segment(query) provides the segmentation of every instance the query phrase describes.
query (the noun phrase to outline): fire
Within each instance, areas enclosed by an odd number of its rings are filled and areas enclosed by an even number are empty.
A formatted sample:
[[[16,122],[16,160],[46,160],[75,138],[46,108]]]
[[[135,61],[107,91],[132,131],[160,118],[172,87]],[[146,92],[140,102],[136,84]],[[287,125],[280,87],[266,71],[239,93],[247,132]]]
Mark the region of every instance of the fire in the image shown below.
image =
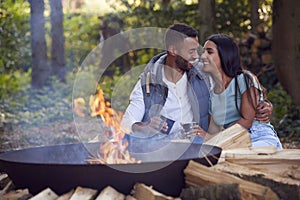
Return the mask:
[[[108,142],[100,145],[99,151],[97,157],[88,159],[87,162],[91,164],[114,164],[137,163],[141,162],[130,156],[128,149],[127,151],[128,144],[128,140],[124,140],[125,134],[120,127],[120,123],[123,116],[123,112],[117,112],[111,107],[111,103],[105,99],[104,94],[102,89],[100,88],[96,95],[91,95],[89,99],[90,117],[100,117],[105,124],[111,131],[104,133],[100,133],[106,135]],[[83,98],[78,98],[74,100],[74,110],[77,115],[82,117],[85,115],[83,109],[85,102]]]
[[[91,114],[89,114],[93,117],[98,116],[100,116],[102,120],[108,127],[112,127],[117,130],[115,131],[118,132],[119,132],[120,128],[120,122],[123,116],[123,113],[121,112],[117,113],[114,109],[110,107],[111,105],[111,103],[110,102],[105,100],[104,94],[102,89],[99,89],[96,95],[91,95],[89,101],[89,105],[91,110]]]

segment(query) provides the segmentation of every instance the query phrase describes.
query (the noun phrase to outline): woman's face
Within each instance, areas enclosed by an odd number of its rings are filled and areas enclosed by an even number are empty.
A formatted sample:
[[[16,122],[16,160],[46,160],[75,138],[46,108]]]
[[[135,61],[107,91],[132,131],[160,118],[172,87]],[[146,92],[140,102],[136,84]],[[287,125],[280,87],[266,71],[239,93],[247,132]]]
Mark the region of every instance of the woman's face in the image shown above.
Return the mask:
[[[217,45],[213,42],[209,40],[205,42],[203,49],[203,54],[201,55],[201,59],[203,63],[203,71],[209,73],[213,73],[217,71],[215,70],[222,71],[223,71],[221,67],[221,63],[219,55],[217,48]]]

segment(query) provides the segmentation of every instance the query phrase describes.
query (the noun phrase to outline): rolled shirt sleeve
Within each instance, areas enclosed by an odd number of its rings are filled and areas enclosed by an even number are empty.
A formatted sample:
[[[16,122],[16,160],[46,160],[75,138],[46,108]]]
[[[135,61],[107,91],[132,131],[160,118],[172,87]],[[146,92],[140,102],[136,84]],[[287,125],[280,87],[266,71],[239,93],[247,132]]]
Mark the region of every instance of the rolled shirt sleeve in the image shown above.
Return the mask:
[[[131,132],[132,132],[132,125],[137,122],[141,122],[143,118],[145,110],[145,107],[143,98],[143,94],[141,85],[141,81],[139,80],[136,84],[132,92],[131,93],[129,100],[129,104],[123,116],[123,118],[121,122],[121,127],[123,131],[128,133]]]

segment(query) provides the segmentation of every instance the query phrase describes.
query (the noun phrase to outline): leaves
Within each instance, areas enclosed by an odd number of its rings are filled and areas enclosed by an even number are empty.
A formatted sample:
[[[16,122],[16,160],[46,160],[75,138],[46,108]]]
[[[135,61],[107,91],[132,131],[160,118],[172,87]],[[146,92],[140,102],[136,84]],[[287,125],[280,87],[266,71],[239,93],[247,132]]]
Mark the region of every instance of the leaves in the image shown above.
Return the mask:
[[[0,72],[10,72],[24,66],[28,65],[31,53],[30,50],[29,25],[29,5],[27,1],[19,0],[7,0],[1,2],[0,7]]]
[[[282,87],[280,84],[276,84],[274,88],[268,93],[268,99],[272,102],[273,106],[273,114],[271,120],[271,121],[278,133],[280,137],[286,137],[290,135],[293,135],[297,137],[300,137],[300,118],[299,120],[300,112],[300,105],[296,105],[292,103],[292,101],[291,96],[287,94],[287,93]]]

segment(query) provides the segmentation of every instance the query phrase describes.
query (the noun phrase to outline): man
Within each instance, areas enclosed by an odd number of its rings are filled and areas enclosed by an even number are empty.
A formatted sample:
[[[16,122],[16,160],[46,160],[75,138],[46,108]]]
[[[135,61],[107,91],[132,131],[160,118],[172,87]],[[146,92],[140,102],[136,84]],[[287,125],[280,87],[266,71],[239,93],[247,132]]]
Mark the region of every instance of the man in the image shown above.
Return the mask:
[[[165,43],[167,51],[156,56],[149,62],[132,92],[130,98],[130,103],[125,112],[122,122],[122,127],[127,129],[127,132],[131,132],[139,137],[153,137],[158,135],[162,137],[168,135],[168,138],[175,138],[180,137],[181,123],[190,122],[197,122],[203,129],[207,131],[209,123],[209,91],[212,87],[210,80],[206,75],[201,72],[199,62],[197,66],[192,65],[199,57],[198,50],[199,46],[198,37],[198,32],[192,27],[182,23],[178,23],[169,27],[165,35]],[[191,138],[193,142],[203,142],[202,138],[196,136]],[[166,134],[156,134],[158,133],[168,133]]]

